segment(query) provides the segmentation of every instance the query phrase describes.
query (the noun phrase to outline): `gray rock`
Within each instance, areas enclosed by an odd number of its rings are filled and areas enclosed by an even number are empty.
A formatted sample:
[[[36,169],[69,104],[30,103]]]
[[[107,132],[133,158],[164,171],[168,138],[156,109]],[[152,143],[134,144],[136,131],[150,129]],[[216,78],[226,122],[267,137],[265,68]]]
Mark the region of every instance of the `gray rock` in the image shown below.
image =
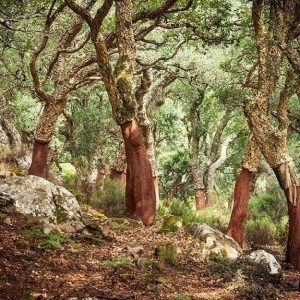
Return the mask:
[[[30,168],[32,160],[31,157],[27,156],[23,156],[16,159],[18,167],[22,169],[27,170]]]
[[[281,274],[281,266],[273,255],[263,250],[258,250],[253,252],[247,257],[251,260],[259,264],[261,264],[268,267],[269,273],[273,275],[276,275]]]
[[[69,233],[81,230],[84,226],[80,207],[75,197],[67,190],[63,187],[54,185],[54,184],[42,178],[30,175],[26,177],[12,176],[7,172],[7,176],[2,175],[0,182],[0,211],[8,213],[19,213],[40,222],[44,227],[46,231],[56,229],[60,231]]]
[[[204,244],[202,251],[202,255],[205,260],[213,259],[214,257],[219,256],[226,258],[230,260],[234,260],[238,258],[242,254],[242,250],[238,243],[230,237],[217,230],[212,228],[205,224],[191,223],[186,229],[189,233],[200,239]]]

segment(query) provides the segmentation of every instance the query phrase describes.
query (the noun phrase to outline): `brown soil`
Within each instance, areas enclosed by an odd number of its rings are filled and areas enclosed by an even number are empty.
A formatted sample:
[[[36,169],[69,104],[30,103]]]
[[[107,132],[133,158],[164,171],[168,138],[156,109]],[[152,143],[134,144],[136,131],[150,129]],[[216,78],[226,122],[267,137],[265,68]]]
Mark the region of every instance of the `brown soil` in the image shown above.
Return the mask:
[[[110,220],[95,219],[104,229],[116,237],[111,241],[106,240],[100,245],[94,245],[77,237],[71,238],[79,244],[75,245],[65,241],[60,248],[41,248],[34,239],[25,234],[29,227],[24,221],[16,218],[11,218],[11,225],[0,221],[0,299],[67,299],[71,297],[101,299],[172,299],[179,295],[188,295],[192,299],[241,299],[235,290],[221,278],[207,274],[205,263],[199,261],[198,255],[201,244],[183,233],[171,234],[158,234],[156,227],[115,229]],[[155,247],[168,242],[178,245],[180,262],[178,266],[173,266],[165,264],[157,268],[135,264],[113,268],[105,265],[104,261],[124,257],[130,258],[135,262],[143,258],[154,259]],[[283,276],[282,285],[270,286],[279,291],[280,299],[300,299],[300,294],[294,290],[299,276],[296,272],[286,271]],[[134,256],[133,247],[142,246],[145,252]]]

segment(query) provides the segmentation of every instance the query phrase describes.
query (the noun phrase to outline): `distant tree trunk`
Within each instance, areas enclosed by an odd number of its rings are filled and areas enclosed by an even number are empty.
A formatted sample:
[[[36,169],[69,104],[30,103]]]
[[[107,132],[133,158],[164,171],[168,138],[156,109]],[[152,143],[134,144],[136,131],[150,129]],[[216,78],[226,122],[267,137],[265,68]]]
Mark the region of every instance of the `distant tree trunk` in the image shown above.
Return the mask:
[[[156,201],[155,188],[153,182],[151,165],[147,153],[142,132],[141,132],[135,119],[130,122],[121,125],[122,132],[125,143],[126,159],[127,163],[126,182],[126,206],[128,214],[133,217],[140,217],[145,225],[149,225],[155,223],[156,205]]]
[[[49,144],[53,136],[55,128],[56,123],[64,108],[65,107],[66,99],[58,99],[57,101],[47,102],[44,107],[41,117],[40,117],[36,132],[32,156],[32,163],[28,172],[29,175],[33,175],[37,176],[48,179],[49,168],[48,164]]]
[[[119,180],[121,186],[125,188],[126,186],[126,156],[124,144],[123,142],[121,145],[120,143],[118,150],[117,155],[112,167],[111,166],[109,177],[112,180]]]
[[[109,178],[112,180],[117,180],[119,181],[121,186],[125,188],[126,186],[126,171],[114,169],[115,168],[111,168]]]

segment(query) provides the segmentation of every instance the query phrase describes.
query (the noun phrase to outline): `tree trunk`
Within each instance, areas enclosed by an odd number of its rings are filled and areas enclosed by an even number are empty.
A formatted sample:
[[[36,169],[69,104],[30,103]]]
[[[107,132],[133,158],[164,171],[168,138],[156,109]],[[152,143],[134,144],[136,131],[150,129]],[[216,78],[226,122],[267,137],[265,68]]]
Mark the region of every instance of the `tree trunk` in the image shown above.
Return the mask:
[[[251,185],[253,177],[254,172],[251,172],[250,170],[243,167],[241,173],[240,173],[236,182],[234,193],[234,203],[232,212],[229,224],[227,231],[227,235],[231,237],[236,241],[237,241],[240,246],[243,247],[244,237],[247,217],[248,207],[249,202],[251,195]]]
[[[159,186],[157,176],[153,176],[153,181],[155,189],[156,199],[156,205],[157,209],[159,205],[159,199],[160,201],[159,194]]]
[[[57,99],[56,101],[48,102],[45,105],[41,116],[40,117],[36,131],[32,157],[32,163],[30,168],[28,174],[46,178],[48,177],[49,167],[47,163],[49,148],[49,143],[51,140],[55,129],[56,123],[64,108],[66,104],[66,99]]]
[[[32,158],[32,162],[28,172],[29,175],[33,175],[41,177],[47,179],[48,177],[49,171],[49,167],[47,163],[48,158],[49,146],[49,142],[43,143],[36,141],[34,141],[33,151]]]
[[[195,192],[195,196],[196,210],[201,210],[205,208],[206,206],[206,198],[205,191],[202,189],[196,189]]]
[[[296,170],[292,162],[287,162],[273,168],[275,174],[282,189],[284,190],[288,205],[289,224],[288,239],[287,247],[286,252],[286,262],[291,264],[295,269],[300,270],[300,211],[300,187],[298,181],[296,177]]]
[[[231,236],[235,240],[236,240],[241,247],[243,247],[244,238],[247,218],[248,208],[249,202],[253,188],[253,183],[261,157],[261,153],[259,148],[253,135],[251,135],[249,140],[248,147],[245,157],[244,163],[241,171],[236,182],[234,193],[234,202],[231,216],[227,231],[227,235]]]
[[[155,222],[156,210],[156,199],[154,183],[153,182],[151,165],[149,161],[146,148],[144,143],[144,139],[142,134],[135,119],[120,126],[121,128],[125,144],[127,166],[126,179],[126,191],[125,195],[127,215],[140,218],[145,225],[150,225]]]

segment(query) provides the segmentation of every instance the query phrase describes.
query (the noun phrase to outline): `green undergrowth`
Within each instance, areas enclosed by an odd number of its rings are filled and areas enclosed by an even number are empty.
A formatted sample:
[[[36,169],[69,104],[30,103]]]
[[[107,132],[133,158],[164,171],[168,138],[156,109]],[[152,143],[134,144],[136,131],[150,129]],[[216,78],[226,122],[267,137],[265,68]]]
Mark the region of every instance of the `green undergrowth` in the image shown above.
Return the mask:
[[[182,219],[183,225],[186,225],[194,222],[199,223],[204,223],[210,226],[223,232],[226,231],[230,216],[230,212],[225,210],[221,208],[217,205],[206,208],[202,210],[196,210],[195,206],[195,202],[193,198],[189,198],[188,200],[184,201],[179,199],[173,198],[166,207],[166,202],[161,202],[159,209],[159,214],[161,217],[171,215],[179,217]]]
[[[77,243],[73,240],[62,235],[58,233],[52,233],[46,234],[39,228],[29,228],[31,229],[26,229],[21,232],[24,237],[30,240],[30,244],[33,248],[52,249],[62,248],[64,244],[68,244],[72,246],[76,249],[80,249],[80,244]]]
[[[104,260],[103,263],[106,266],[114,269],[126,266],[134,266],[134,264],[132,260],[128,258],[124,257],[120,257],[110,260]]]

